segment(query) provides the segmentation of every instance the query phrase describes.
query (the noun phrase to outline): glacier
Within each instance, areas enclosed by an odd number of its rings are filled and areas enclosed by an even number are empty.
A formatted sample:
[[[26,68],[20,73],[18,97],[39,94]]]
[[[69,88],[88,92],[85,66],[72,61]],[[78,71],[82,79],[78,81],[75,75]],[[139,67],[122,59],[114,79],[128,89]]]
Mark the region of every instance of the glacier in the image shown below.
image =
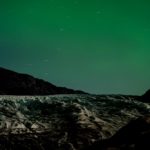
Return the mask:
[[[37,96],[11,96],[6,95],[0,96],[0,149],[2,150],[13,149],[11,150],[22,149],[29,149],[50,150],[48,149],[57,150],[80,150],[84,149],[85,145],[88,146],[97,141],[110,138],[112,136],[120,129],[131,121],[136,119],[139,117],[144,116],[150,113],[150,104],[141,102],[137,100],[135,96],[113,95],[101,95],[79,94],[70,94],[66,95]]]

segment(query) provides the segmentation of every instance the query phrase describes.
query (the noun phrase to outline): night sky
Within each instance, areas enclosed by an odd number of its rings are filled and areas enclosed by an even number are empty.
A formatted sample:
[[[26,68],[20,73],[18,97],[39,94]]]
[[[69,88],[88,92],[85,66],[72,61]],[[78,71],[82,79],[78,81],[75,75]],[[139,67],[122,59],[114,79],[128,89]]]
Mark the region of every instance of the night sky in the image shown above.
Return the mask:
[[[71,88],[84,90],[91,93],[108,94],[143,94],[150,86],[150,0],[5,0],[0,2],[0,66],[20,72],[28,73],[37,77],[42,78],[50,82],[59,86],[65,86]]]

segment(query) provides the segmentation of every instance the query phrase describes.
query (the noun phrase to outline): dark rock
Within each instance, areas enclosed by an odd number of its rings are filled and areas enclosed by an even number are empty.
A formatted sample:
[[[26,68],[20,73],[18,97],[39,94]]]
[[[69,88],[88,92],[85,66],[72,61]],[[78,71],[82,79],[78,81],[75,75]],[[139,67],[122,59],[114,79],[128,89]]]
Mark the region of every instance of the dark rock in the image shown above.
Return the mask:
[[[0,95],[44,95],[61,94],[83,94],[85,93],[81,91],[77,91],[63,87],[58,87],[50,83],[40,79],[38,79],[26,74],[23,74],[12,71],[2,68],[0,68]]]
[[[86,149],[99,150],[149,150],[150,148],[150,118],[149,116],[145,116],[145,117],[138,118],[137,120],[132,121],[127,125],[121,129],[113,136],[109,139],[107,140],[97,142],[94,144],[89,148]]]
[[[145,102],[150,103],[150,90],[148,90],[145,94],[141,96],[141,101]]]

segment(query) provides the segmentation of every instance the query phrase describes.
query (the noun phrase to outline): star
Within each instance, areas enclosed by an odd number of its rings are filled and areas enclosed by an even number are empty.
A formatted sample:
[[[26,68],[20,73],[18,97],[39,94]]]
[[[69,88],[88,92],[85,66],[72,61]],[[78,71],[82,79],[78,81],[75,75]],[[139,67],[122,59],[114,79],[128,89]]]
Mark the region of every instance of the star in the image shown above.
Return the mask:
[[[58,29],[62,32],[64,31],[64,28],[62,28]]]
[[[68,19],[70,19],[72,17],[68,15],[68,16],[65,17]]]
[[[45,62],[46,62],[50,61],[47,59],[42,60]]]
[[[28,64],[24,64],[27,66],[32,66],[34,65],[30,63]]]
[[[74,1],[74,5],[75,3],[76,5],[80,3],[78,1]]]
[[[97,14],[101,14],[101,11],[99,10],[95,13]]]
[[[56,48],[56,49],[59,53],[61,50],[60,46],[59,48]]]

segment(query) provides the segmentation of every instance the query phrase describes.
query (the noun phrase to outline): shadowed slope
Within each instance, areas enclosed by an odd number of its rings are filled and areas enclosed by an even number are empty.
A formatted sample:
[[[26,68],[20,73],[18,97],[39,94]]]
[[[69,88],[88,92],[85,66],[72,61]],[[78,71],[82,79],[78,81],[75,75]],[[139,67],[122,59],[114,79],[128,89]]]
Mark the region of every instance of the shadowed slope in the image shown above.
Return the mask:
[[[3,95],[43,95],[60,94],[72,94],[83,93],[81,94],[85,93],[81,91],[77,91],[70,89],[62,87],[58,87],[50,83],[40,79],[38,79],[26,74],[23,74],[12,71],[2,68],[0,68],[0,94]]]

